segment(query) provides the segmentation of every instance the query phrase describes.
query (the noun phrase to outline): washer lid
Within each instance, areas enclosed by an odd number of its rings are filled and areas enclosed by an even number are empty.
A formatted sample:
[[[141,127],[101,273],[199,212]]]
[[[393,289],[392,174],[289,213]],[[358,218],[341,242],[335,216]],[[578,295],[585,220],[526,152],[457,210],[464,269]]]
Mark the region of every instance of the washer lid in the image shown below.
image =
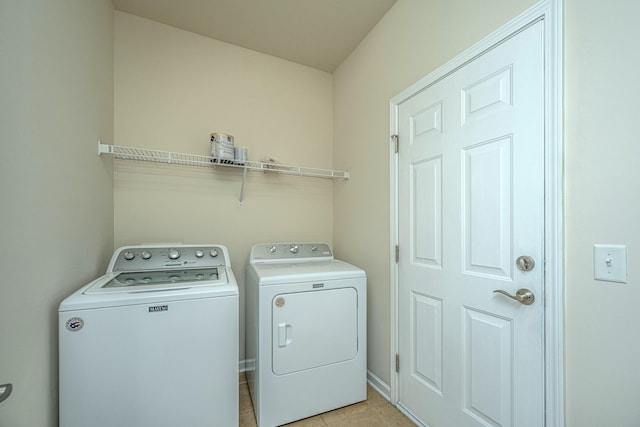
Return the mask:
[[[226,272],[224,267],[211,267],[213,268],[195,269],[167,270],[114,273],[109,280],[96,282],[91,286],[86,289],[83,293],[87,295],[96,294],[125,292],[127,293],[157,291],[220,285],[224,285],[228,283]]]
[[[106,286],[123,273],[109,273],[95,280],[81,288],[62,301],[59,308],[60,312],[66,311],[112,307],[130,305],[210,298],[228,297],[237,298],[239,294],[236,280],[230,268],[219,267],[217,280],[208,280],[161,283],[149,283],[131,286]],[[189,273],[199,274],[195,270]]]

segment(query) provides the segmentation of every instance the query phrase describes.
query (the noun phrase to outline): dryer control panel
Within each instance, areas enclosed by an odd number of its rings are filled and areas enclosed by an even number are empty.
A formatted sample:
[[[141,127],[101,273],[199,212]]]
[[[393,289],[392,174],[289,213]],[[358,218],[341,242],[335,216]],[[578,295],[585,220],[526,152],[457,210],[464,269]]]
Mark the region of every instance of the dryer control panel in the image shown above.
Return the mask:
[[[250,256],[250,263],[271,262],[290,262],[294,259],[296,262],[303,261],[315,261],[332,260],[333,256],[329,245],[325,243],[276,243],[274,244],[258,244],[253,246]]]

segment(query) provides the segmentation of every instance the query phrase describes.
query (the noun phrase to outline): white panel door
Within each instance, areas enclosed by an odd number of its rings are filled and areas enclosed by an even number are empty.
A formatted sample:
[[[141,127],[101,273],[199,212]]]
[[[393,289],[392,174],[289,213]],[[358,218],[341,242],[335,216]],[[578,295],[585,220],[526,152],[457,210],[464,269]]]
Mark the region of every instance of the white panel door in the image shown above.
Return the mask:
[[[536,427],[544,425],[543,322],[544,316],[543,255],[544,205],[543,146],[543,25],[539,22],[495,47],[438,82],[399,105],[399,298],[399,403],[429,427],[503,426]],[[493,291],[502,290],[514,295],[521,287],[529,290],[537,297],[532,305],[525,305]],[[524,255],[534,258],[535,266],[531,271],[521,271],[516,264],[517,258]]]

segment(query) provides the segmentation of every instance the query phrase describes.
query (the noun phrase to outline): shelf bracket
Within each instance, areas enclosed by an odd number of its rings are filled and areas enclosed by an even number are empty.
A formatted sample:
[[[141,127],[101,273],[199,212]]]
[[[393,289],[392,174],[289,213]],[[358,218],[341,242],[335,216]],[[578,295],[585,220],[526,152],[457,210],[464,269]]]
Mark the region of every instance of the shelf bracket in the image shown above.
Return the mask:
[[[101,154],[111,154],[113,153],[112,149],[113,145],[103,144],[99,139],[98,144],[98,153],[99,157]]]

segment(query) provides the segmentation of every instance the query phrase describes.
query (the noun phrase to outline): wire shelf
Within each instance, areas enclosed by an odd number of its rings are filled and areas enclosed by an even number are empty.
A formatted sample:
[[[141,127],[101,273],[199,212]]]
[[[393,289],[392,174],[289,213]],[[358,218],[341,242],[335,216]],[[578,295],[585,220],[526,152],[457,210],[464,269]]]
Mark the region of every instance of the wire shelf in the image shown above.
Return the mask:
[[[127,160],[133,160],[203,167],[219,167],[243,169],[249,171],[269,172],[290,175],[324,178],[331,179],[336,178],[349,179],[351,174],[347,171],[341,171],[306,167],[267,162],[247,161],[239,163],[210,156],[137,148],[105,144],[98,142],[98,154],[111,155],[118,159]]]

